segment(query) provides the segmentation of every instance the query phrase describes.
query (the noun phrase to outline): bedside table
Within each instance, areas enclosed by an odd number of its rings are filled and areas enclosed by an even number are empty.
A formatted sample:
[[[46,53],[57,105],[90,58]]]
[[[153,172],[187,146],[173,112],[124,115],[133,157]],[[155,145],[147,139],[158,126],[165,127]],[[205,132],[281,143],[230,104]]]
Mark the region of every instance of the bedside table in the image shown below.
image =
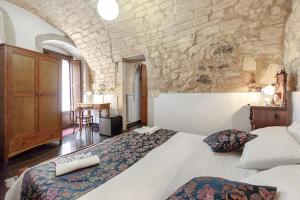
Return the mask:
[[[276,106],[258,106],[253,105],[255,106],[250,106],[250,121],[252,129],[253,130],[270,126],[289,126],[291,123],[291,113],[286,107]]]

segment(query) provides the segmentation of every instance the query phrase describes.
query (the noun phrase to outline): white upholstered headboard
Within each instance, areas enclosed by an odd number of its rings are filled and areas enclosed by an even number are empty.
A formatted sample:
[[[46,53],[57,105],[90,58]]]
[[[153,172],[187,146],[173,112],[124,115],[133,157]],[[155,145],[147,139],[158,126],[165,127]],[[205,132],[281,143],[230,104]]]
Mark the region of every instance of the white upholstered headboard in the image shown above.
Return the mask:
[[[164,128],[180,131],[204,135],[208,135],[220,130],[230,128],[235,128],[240,130],[249,131],[251,130],[249,116],[249,108],[246,104],[254,104],[261,101],[261,93],[195,93],[191,94],[187,93],[181,93],[179,94],[162,94],[154,99],[154,124]],[[293,114],[295,119],[300,119],[300,92],[293,93]]]
[[[293,92],[292,99],[293,109],[292,107],[293,113],[293,119],[296,120],[300,120],[300,92]]]

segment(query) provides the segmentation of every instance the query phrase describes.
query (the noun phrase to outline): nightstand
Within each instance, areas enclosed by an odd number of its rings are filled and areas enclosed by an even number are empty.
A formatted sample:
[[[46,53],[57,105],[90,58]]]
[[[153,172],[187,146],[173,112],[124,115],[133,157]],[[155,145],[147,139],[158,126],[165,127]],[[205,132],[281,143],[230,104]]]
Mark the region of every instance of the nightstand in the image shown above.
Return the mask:
[[[256,105],[258,106],[250,106],[250,121],[252,129],[253,130],[270,126],[289,126],[291,123],[291,113],[286,107],[274,106],[262,106]]]
[[[253,130],[270,126],[288,126],[292,123],[291,100],[291,93],[287,91],[287,75],[284,69],[282,71],[276,74],[275,93],[273,96],[272,103],[270,106],[260,105],[250,105],[250,118],[252,130]]]

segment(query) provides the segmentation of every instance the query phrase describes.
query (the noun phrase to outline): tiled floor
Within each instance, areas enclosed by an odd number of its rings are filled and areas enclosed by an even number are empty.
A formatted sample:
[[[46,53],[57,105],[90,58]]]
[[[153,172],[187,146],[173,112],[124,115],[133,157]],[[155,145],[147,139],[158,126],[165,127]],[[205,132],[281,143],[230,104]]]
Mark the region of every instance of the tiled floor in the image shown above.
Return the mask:
[[[4,199],[4,196],[7,190],[6,189],[4,181],[6,179],[18,175],[23,171],[28,168],[53,158],[60,155],[64,155],[76,151],[93,144],[96,144],[105,140],[109,137],[99,136],[99,133],[94,132],[91,138],[91,132],[87,130],[87,134],[83,131],[82,135],[80,136],[79,132],[64,137],[62,145],[60,146],[58,142],[45,145],[32,149],[10,159],[8,165],[4,164],[0,164],[0,200]]]

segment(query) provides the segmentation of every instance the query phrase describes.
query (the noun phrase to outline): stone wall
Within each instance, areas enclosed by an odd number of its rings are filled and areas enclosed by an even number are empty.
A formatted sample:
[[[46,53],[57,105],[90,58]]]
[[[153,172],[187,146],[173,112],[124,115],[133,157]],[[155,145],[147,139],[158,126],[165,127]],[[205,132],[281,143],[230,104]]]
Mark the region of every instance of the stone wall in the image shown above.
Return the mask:
[[[142,54],[146,56],[148,67],[148,75],[150,95],[155,96],[162,92],[212,92],[245,91],[259,87],[259,79],[268,66],[274,64],[283,65],[284,35],[285,24],[291,9],[291,0],[119,0],[120,8],[120,15],[115,22],[105,22],[98,15],[96,9],[96,0],[77,1],[73,0],[69,1],[54,0],[50,1],[38,0],[8,0],[31,11],[62,30],[73,40],[90,66],[92,73],[91,77],[94,84],[105,83],[110,93],[118,92],[117,62],[121,62],[123,58]]]
[[[285,49],[284,60],[284,64],[286,67],[288,72],[292,74],[295,82],[296,84],[296,89],[300,90],[300,30],[300,1],[298,0],[294,0],[292,13],[291,13],[286,26],[285,33],[286,37],[285,38]]]

